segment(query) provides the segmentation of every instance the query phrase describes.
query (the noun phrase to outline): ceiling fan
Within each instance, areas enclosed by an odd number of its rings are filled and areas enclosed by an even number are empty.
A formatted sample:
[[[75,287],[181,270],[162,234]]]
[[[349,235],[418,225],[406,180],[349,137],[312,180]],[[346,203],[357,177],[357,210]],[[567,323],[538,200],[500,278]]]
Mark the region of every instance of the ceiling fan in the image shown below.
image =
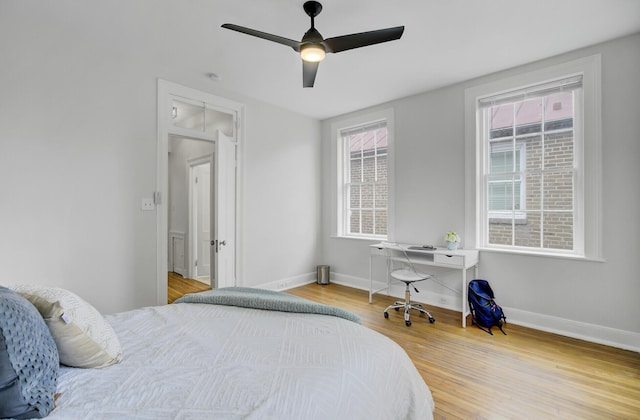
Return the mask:
[[[288,46],[292,48],[301,55],[303,66],[303,87],[313,87],[319,63],[324,59],[326,53],[335,53],[399,39],[403,34],[404,26],[395,27],[335,37],[324,39],[314,26],[314,18],[322,11],[322,5],[316,1],[306,1],[303,6],[306,13],[311,19],[311,27],[304,35],[301,41],[297,41],[287,38],[248,28],[233,24],[225,23],[222,27]]]

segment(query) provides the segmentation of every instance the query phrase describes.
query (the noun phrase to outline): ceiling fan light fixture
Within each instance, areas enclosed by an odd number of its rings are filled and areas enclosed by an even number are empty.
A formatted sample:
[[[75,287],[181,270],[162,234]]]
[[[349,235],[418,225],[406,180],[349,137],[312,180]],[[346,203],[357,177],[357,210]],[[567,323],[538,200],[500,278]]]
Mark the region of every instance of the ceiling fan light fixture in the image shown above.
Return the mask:
[[[326,53],[324,46],[321,44],[306,44],[301,47],[300,52],[301,57],[304,61],[311,62],[318,62],[322,61],[325,57]]]

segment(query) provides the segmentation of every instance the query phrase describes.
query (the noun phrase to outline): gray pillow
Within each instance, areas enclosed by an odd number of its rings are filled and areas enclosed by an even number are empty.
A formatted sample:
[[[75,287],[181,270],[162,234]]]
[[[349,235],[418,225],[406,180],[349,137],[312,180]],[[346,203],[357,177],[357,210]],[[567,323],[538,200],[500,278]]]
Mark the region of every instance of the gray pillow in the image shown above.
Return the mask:
[[[46,417],[53,409],[59,366],[59,358],[56,346],[48,328],[37,309],[23,297],[7,288],[0,286],[0,418],[13,418],[18,419]]]

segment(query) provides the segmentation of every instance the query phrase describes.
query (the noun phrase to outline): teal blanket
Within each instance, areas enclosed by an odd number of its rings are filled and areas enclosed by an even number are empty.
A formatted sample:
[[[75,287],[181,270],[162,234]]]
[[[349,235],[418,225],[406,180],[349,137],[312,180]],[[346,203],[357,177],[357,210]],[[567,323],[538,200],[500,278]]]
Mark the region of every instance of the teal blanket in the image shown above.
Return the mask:
[[[228,287],[198,293],[188,294],[176,300],[174,303],[201,303],[243,307],[250,308],[286,312],[307,313],[327,315],[340,317],[360,324],[360,318],[356,315],[343,309],[310,301],[303,298],[285,293],[262,289],[252,288],[232,287]]]

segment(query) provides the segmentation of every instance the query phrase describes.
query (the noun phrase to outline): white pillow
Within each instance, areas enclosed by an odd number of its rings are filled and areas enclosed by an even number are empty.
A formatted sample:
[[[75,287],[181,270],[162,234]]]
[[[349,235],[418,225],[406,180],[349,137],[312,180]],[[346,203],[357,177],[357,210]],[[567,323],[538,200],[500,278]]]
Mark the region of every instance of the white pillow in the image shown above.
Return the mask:
[[[51,287],[30,285],[19,285],[12,288],[32,303],[38,310],[44,319],[57,346],[61,363],[67,366],[85,368],[102,368],[120,362],[123,356],[121,345],[112,327],[94,307],[73,293],[63,289]]]

